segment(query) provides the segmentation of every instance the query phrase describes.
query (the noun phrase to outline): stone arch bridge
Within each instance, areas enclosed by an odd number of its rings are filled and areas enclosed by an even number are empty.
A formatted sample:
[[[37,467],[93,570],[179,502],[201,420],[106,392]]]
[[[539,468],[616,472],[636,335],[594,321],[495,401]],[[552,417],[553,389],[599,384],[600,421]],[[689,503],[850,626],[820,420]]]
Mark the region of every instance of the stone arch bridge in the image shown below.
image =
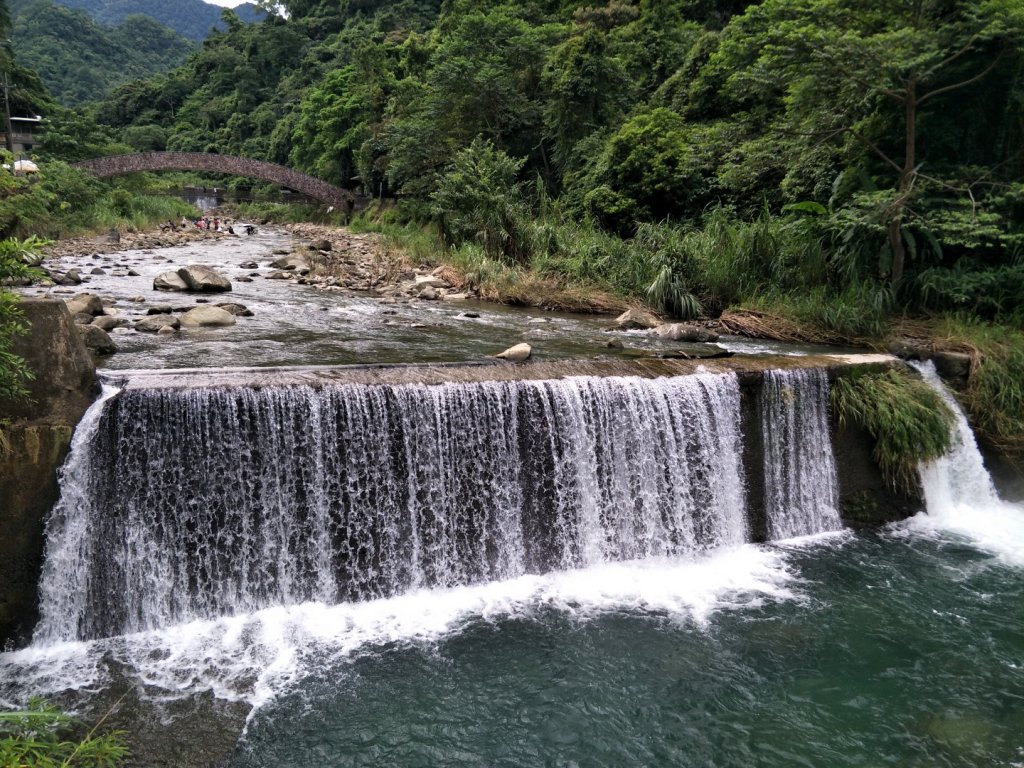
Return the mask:
[[[151,171],[183,170],[208,171],[255,178],[274,183],[301,193],[330,205],[345,208],[351,206],[355,199],[351,192],[313,177],[276,164],[239,157],[208,153],[178,152],[151,152],[103,157],[79,162],[74,165],[88,171],[100,179],[134,172]]]

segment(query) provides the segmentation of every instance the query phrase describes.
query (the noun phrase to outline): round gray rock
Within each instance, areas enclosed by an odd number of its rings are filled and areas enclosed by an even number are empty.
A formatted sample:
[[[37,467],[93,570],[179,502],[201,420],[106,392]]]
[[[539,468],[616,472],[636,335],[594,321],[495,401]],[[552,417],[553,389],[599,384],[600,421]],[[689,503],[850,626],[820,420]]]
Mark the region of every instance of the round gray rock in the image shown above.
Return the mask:
[[[105,307],[101,298],[93,294],[87,293],[77,295],[66,301],[69,312],[73,315],[81,313],[92,315],[102,315]]]
[[[105,331],[98,326],[89,324],[77,326],[85,344],[91,351],[98,355],[108,355],[119,351],[116,345]]]
[[[211,327],[230,326],[236,323],[235,316],[224,309],[214,306],[199,306],[183,314],[180,319],[183,327]]]
[[[134,327],[137,331],[154,333],[159,331],[165,327],[170,327],[175,330],[181,326],[178,318],[169,314],[155,314],[143,318],[136,322]]]
[[[159,274],[154,278],[153,287],[155,290],[166,291],[188,291],[188,285],[184,279],[175,271],[169,271]]]
[[[214,292],[222,292],[231,291],[232,287],[229,279],[211,268],[204,265],[189,265],[177,270],[178,275],[186,282],[189,291]]]
[[[93,320],[91,324],[96,327],[108,332],[115,328],[130,326],[131,322],[126,317],[118,316],[111,316],[107,315],[98,317]]]
[[[521,362],[526,360],[532,355],[532,347],[526,343],[520,343],[496,355],[495,357],[513,362]]]

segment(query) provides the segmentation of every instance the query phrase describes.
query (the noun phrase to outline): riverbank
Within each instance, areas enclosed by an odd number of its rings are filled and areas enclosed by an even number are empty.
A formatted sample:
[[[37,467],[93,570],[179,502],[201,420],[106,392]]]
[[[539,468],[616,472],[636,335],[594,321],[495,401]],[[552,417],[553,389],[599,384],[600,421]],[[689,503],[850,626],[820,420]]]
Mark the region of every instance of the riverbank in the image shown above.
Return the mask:
[[[315,309],[325,313],[347,296],[374,302],[374,309],[358,310],[375,316],[402,307],[398,315],[381,318],[387,329],[403,326],[417,336],[403,341],[419,355],[440,360],[441,349],[429,354],[422,339],[438,328],[447,337],[449,322],[441,316],[458,317],[463,326],[469,317],[459,309],[465,302],[549,310],[564,308],[594,314],[596,323],[612,324],[602,316],[641,303],[609,296],[587,284],[568,284],[532,271],[504,267],[499,273],[474,271],[458,253],[427,245],[426,235],[417,240],[382,232],[354,231],[350,228],[308,223],[275,225],[287,240],[271,243],[272,256],[295,259],[294,264],[304,268],[239,271],[253,259],[223,262],[235,279],[262,281],[272,275],[284,286],[299,285],[333,298]],[[887,335],[852,338],[830,331],[800,315],[796,308],[769,303],[729,308],[717,317],[700,320],[699,324],[716,333],[787,343],[856,346],[890,352],[907,359],[934,359],[944,376],[958,388],[984,443],[1020,468],[1024,450],[1024,385],[1020,380],[1024,364],[1024,335],[1013,329],[960,318],[905,318],[889,321]],[[133,251],[144,252],[188,247],[208,243],[234,243],[243,250],[249,238],[192,229],[175,232],[151,231],[122,234],[118,243],[102,236],[63,239],[46,249],[51,260]],[[550,338],[540,326],[525,331],[500,319],[510,336],[503,340],[494,339],[486,354],[493,354],[515,342],[548,343]],[[360,332],[380,340],[377,324],[372,331],[341,328],[322,316],[306,318],[307,323],[323,325],[323,337],[338,336],[351,347]],[[603,342],[588,344],[550,344],[564,354],[595,354]],[[346,353],[329,358],[335,362],[362,362],[360,356]],[[481,346],[460,332],[456,337],[474,351]],[[190,257],[187,250],[175,266],[180,268]],[[261,287],[252,295],[261,296],[268,289]],[[140,285],[138,295],[152,288]],[[622,339],[629,348],[634,337]],[[264,364],[273,364],[278,358],[269,357]],[[349,316],[353,309],[338,309]],[[87,257],[82,264],[94,268]],[[140,303],[128,311],[143,309]],[[457,359],[467,359],[456,350]]]

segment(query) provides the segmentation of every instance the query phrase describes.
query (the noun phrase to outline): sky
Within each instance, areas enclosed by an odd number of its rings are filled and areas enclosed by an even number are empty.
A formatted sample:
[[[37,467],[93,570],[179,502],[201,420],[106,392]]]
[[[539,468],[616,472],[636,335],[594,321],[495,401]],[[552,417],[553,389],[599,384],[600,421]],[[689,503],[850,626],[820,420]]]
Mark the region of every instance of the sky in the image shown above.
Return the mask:
[[[205,0],[206,2],[220,6],[225,7],[230,7],[232,8],[242,4],[246,1],[244,0]]]

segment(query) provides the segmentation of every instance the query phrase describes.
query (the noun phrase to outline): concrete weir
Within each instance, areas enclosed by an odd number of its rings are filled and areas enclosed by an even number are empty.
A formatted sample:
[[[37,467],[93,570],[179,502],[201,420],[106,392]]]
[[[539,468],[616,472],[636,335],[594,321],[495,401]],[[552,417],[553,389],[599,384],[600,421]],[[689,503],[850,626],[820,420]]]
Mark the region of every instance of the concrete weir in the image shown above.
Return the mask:
[[[304,366],[265,368],[125,370],[112,377],[127,390],[178,390],[199,387],[261,389],[271,387],[308,387],[315,390],[338,385],[387,386],[553,380],[577,376],[658,378],[707,373],[735,373],[740,383],[744,461],[748,488],[747,513],[754,541],[769,540],[765,514],[764,439],[763,397],[764,375],[767,371],[812,369],[825,371],[830,381],[864,367],[879,370],[905,365],[892,355],[867,353],[863,354],[822,354],[802,356],[742,356],[705,360],[662,359],[533,361],[526,363],[491,361],[476,363],[359,365],[355,366]],[[904,518],[921,510],[921,497],[899,494],[885,483],[872,456],[873,439],[856,425],[842,424],[831,415],[832,445],[836,460],[839,488],[839,504],[844,523],[854,528],[868,527]]]
[[[334,392],[335,403],[344,387],[389,389],[406,385],[451,385],[554,381],[578,378],[650,380],[712,374],[734,374],[739,394],[739,431],[746,504],[746,540],[757,542],[784,537],[773,517],[772,506],[780,504],[765,470],[766,445],[785,444],[785,440],[766,440],[765,431],[776,428],[763,391],[773,372],[799,377],[800,372],[813,372],[826,399],[818,398],[826,444],[830,439],[838,490],[836,504],[844,525],[861,527],[904,517],[921,509],[920,499],[897,496],[885,483],[872,458],[872,438],[856,429],[841,426],[826,412],[828,382],[855,370],[886,368],[903,364],[888,355],[757,356],[702,360],[661,359],[536,361],[518,364],[493,361],[478,363],[215,369],[133,370],[107,374],[105,378],[122,390],[103,404],[104,424],[88,450],[104,461],[105,446],[117,447],[117,441],[110,443],[114,421],[131,419],[132,410],[120,401],[138,403],[142,397],[191,397],[191,392],[248,392],[250,398],[265,390],[291,391],[290,398],[302,400],[301,390]],[[33,406],[6,404],[8,447],[0,458],[0,643],[25,643],[37,618],[45,516],[57,498],[57,470],[66,453],[72,429],[97,393],[92,367],[62,302],[35,302],[25,304],[34,332],[19,348],[36,372]],[[603,404],[605,416],[614,416],[614,399]],[[114,472],[110,493],[124,493]],[[538,466],[535,480],[553,470]],[[293,428],[303,432],[301,420]],[[648,428],[642,417],[636,424]],[[246,433],[258,428],[249,423]]]

